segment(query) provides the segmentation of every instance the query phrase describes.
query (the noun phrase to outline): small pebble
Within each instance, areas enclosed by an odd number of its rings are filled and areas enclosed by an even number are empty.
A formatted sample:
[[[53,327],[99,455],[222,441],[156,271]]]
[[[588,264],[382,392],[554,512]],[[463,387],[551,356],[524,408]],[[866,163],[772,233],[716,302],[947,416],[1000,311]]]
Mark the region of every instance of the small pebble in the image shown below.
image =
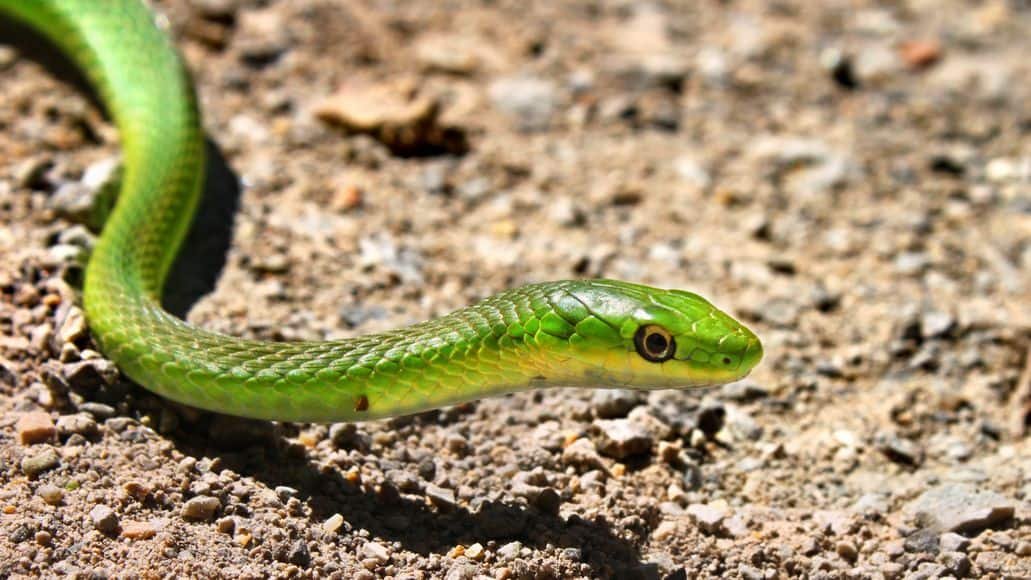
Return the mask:
[[[85,402],[78,406],[79,411],[92,415],[95,419],[103,421],[114,416],[116,412],[115,408],[106,404],[94,402]]]
[[[48,505],[59,505],[62,503],[64,496],[64,491],[59,487],[49,484],[44,484],[37,489],[36,494],[42,498]]]
[[[117,381],[119,376],[117,368],[112,362],[105,359],[90,359],[64,364],[62,368],[62,374],[70,387],[80,390],[91,390],[103,385],[112,385]]]
[[[60,416],[56,424],[58,435],[63,438],[75,434],[79,434],[86,438],[90,438],[98,434],[99,430],[98,426],[95,420],[91,415],[83,413]]]
[[[488,88],[489,96],[495,107],[514,118],[518,127],[525,131],[534,131],[546,129],[549,125],[557,104],[557,93],[555,85],[551,81],[531,76],[512,76],[496,80]]]
[[[77,307],[73,306],[69,310],[58,332],[58,337],[62,344],[67,343],[75,343],[84,339],[87,335],[87,329],[85,316],[82,310]]]
[[[390,553],[388,548],[377,542],[367,542],[362,548],[362,554],[366,557],[374,560],[380,564],[385,564],[390,561]]]
[[[604,461],[598,453],[594,443],[588,439],[581,438],[574,441],[563,450],[562,457],[563,464],[571,465],[593,469],[607,470]]]
[[[485,550],[483,546],[479,543],[475,543],[466,548],[464,555],[472,560],[477,561],[481,560],[485,555]]]
[[[716,534],[720,532],[724,520],[727,516],[727,510],[725,506],[714,504],[696,504],[689,504],[686,509],[687,513],[701,530],[709,534]]]
[[[836,544],[835,549],[836,553],[843,559],[853,564],[858,558],[859,553],[858,550],[853,542],[846,540],[842,540]]]
[[[425,494],[433,505],[442,511],[447,511],[454,508],[456,504],[455,494],[453,490],[440,487],[433,484],[427,484],[425,488]]]
[[[122,526],[121,536],[133,540],[142,540],[154,537],[158,530],[149,522],[141,522],[127,521]]]
[[[40,411],[33,411],[20,416],[16,425],[19,441],[25,445],[30,445],[50,441],[53,439],[57,431],[55,426],[48,413]]]
[[[938,557],[938,562],[944,566],[946,570],[955,576],[961,578],[968,576],[971,568],[971,562],[969,558],[966,554],[959,552],[943,552]]]
[[[229,516],[218,519],[216,523],[216,529],[221,533],[229,535],[234,535],[236,528],[236,518]]]
[[[502,561],[511,561],[518,557],[523,547],[521,543],[517,541],[513,541],[506,544],[499,548],[496,553]]]
[[[645,399],[641,392],[627,389],[602,389],[596,391],[592,396],[591,403],[598,418],[609,419],[625,417],[635,407],[643,403]]]
[[[90,519],[94,528],[105,534],[112,534],[117,532],[119,528],[119,519],[116,513],[109,507],[102,504],[98,504],[92,508],[89,514]]]
[[[212,518],[217,510],[221,507],[221,503],[217,498],[209,496],[197,496],[187,501],[183,506],[181,512],[183,518],[195,520],[208,520]]]
[[[30,478],[32,478],[42,473],[60,466],[60,459],[54,449],[48,448],[36,454],[23,458],[20,465],[23,473]]]
[[[650,451],[653,443],[652,435],[644,426],[627,419],[615,419],[607,420],[601,419],[594,422],[595,427],[599,429],[601,436],[598,448],[602,454],[618,459],[622,459],[634,455],[644,454]]]
[[[953,532],[946,532],[940,536],[939,545],[941,550],[947,552],[965,552],[970,544],[970,540],[964,536]]]
[[[877,447],[887,458],[896,463],[907,465],[917,465],[923,461],[923,451],[915,442],[891,434],[883,433],[878,436]]]
[[[924,518],[941,531],[971,533],[1002,525],[1013,517],[1015,510],[1015,502],[995,492],[979,489],[969,484],[955,483],[945,483],[932,488],[922,494],[905,506],[907,512]]]
[[[338,513],[336,513],[326,520],[322,525],[323,532],[328,535],[336,533],[344,524],[344,519],[342,515]]]

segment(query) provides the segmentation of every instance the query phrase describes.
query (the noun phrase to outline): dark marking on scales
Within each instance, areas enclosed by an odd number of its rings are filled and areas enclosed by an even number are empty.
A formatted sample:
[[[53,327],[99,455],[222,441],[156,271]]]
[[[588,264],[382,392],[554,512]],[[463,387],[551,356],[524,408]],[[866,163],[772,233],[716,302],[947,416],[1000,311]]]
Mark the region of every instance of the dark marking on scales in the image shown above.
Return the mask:
[[[355,403],[354,410],[357,412],[363,412],[369,410],[369,400],[367,396],[363,394],[359,396]]]

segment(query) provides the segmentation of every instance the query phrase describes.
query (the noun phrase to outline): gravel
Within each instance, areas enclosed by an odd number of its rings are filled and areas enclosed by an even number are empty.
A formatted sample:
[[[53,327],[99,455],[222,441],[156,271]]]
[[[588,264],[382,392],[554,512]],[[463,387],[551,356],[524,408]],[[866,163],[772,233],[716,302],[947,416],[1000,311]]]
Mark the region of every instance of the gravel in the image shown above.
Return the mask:
[[[997,493],[964,484],[948,483],[931,488],[906,505],[906,511],[921,519],[927,526],[947,532],[975,532],[1005,524],[1013,517],[1016,507],[1013,501]]]
[[[231,420],[174,403],[138,388],[99,353],[82,310],[83,263],[96,242],[89,220],[120,160],[117,135],[105,117],[25,46],[0,47],[0,378],[0,577],[98,576],[253,577],[402,578],[1031,577],[1028,473],[1031,377],[1028,123],[1029,12],[1020,2],[912,2],[903,10],[877,2],[595,3],[355,3],[170,0],[154,3],[195,75],[212,148],[205,216],[169,278],[169,306],[208,330],[265,340],[323,340],[387,329],[434,317],[511,286],[559,278],[601,276],[699,292],[761,335],[767,357],[747,381],[717,389],[641,392],[560,389],[519,393],[401,419],[325,426]]]

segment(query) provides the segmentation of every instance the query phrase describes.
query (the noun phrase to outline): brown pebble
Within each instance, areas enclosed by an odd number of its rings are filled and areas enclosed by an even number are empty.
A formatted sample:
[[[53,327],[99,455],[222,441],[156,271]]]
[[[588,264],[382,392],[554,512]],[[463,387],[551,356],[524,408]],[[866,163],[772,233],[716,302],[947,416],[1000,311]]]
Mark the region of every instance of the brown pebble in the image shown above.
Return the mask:
[[[347,184],[338,190],[333,197],[332,202],[333,209],[342,212],[346,212],[360,206],[363,201],[363,193],[360,187],[353,184]]]
[[[900,44],[899,51],[901,56],[908,66],[915,69],[921,69],[926,68],[934,64],[941,58],[942,52],[941,45],[935,41],[908,41]]]
[[[48,413],[40,411],[34,411],[22,415],[17,422],[16,430],[21,443],[27,445],[45,442],[52,440],[56,433],[56,428]]]
[[[153,525],[148,522],[136,522],[130,521],[124,523],[122,526],[121,536],[129,539],[138,540],[148,539],[154,537],[157,532]]]

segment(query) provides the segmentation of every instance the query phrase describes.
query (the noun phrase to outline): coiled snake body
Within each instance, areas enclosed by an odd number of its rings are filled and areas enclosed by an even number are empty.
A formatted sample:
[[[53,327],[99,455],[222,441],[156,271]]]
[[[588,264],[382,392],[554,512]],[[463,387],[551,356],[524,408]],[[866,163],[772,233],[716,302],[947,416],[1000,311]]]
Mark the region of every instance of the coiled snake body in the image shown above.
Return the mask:
[[[103,352],[137,383],[171,400],[218,412],[272,420],[315,421],[363,420],[411,413],[500,393],[551,386],[658,388],[715,385],[743,378],[762,357],[762,345],[752,332],[696,294],[607,280],[560,281],[526,286],[499,293],[473,306],[413,326],[341,341],[276,343],[239,339],[191,326],[161,309],[160,293],[167,272],[194,213],[203,181],[204,147],[197,104],[189,77],[176,51],[140,0],[0,0],[0,11],[45,34],[83,70],[121,131],[124,165],[119,198],[92,253],[86,272],[84,302],[88,323]]]

